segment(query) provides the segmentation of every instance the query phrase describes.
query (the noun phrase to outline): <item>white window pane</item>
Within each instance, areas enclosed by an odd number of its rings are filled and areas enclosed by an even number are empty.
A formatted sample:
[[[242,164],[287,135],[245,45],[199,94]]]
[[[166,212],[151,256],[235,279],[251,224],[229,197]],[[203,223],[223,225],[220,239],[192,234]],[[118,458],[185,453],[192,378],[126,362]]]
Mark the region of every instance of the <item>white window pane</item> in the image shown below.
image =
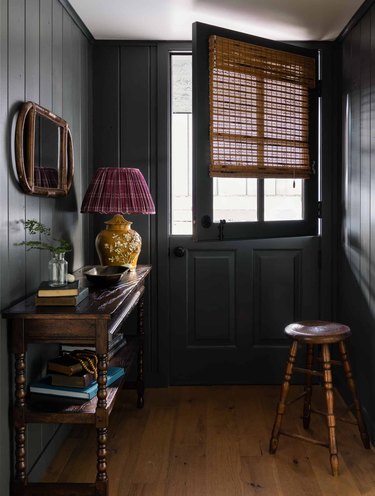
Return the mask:
[[[235,178],[217,178],[216,181],[218,185],[217,191],[217,195],[222,196],[237,196],[242,195],[240,196],[246,195],[246,180]]]
[[[192,108],[192,60],[191,55],[176,55],[171,56],[172,106],[171,133],[171,233],[175,235],[183,234],[192,235],[192,120],[191,116]]]
[[[238,222],[257,221],[257,179],[235,178],[214,178],[214,196],[213,203],[214,217],[213,222],[219,222],[222,218],[229,222]]]
[[[190,114],[172,114],[172,165],[173,169],[172,178],[172,184],[173,198],[175,198],[191,196],[191,184],[190,180],[191,162],[191,121]]]
[[[264,186],[265,195],[264,202],[264,215],[265,221],[280,220],[303,220],[303,212],[302,179],[264,179]]]

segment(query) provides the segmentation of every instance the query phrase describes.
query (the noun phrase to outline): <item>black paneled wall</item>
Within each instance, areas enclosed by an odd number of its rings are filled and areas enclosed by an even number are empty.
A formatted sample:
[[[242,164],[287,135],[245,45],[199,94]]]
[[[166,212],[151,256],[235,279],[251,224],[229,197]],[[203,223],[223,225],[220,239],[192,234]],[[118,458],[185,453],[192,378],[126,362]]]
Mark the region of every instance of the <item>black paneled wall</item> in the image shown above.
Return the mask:
[[[2,309],[33,292],[41,280],[47,277],[48,253],[35,251],[26,252],[23,247],[15,247],[13,243],[26,239],[22,221],[30,218],[35,218],[52,227],[54,236],[72,240],[74,251],[69,256],[69,269],[73,270],[84,264],[88,257],[88,222],[78,211],[91,166],[90,135],[91,46],[87,36],[80,28],[59,0],[0,0],[0,133],[1,137],[0,156],[1,179],[0,184],[0,297]],[[75,163],[74,185],[67,198],[51,199],[25,195],[16,181],[14,157],[14,128],[16,113],[21,103],[28,100],[34,101],[66,119],[72,129]],[[0,344],[0,357],[2,385],[0,396],[1,419],[0,430],[0,495],[9,494],[8,484],[9,478],[8,381],[9,366],[7,350],[6,326],[3,320]],[[30,426],[27,459],[29,470],[38,458],[41,452],[55,432],[55,426]],[[28,369],[34,375],[39,374],[44,366],[46,353],[57,352],[48,348],[36,347],[29,352]],[[47,461],[42,458],[37,472],[41,471]]]
[[[375,348],[375,156],[375,7],[372,7],[345,37],[342,45],[343,65],[343,89],[342,94],[343,122],[342,227],[342,250],[340,260],[339,283],[339,318],[351,326],[353,332],[350,351],[360,395],[374,440],[375,428],[375,363],[373,356]]]
[[[134,167],[140,169],[150,187],[155,201],[155,196],[152,185],[156,167],[156,45],[145,43],[129,43],[118,46],[104,42],[95,45],[93,60],[93,99],[94,103],[93,114],[93,161],[94,169],[101,167]],[[150,263],[150,244],[152,217],[144,215],[127,216],[134,224],[134,228],[142,237],[142,251],[138,263]],[[99,215],[94,219],[95,233],[103,229],[103,222],[111,217]]]
[[[155,370],[151,371],[153,359],[157,354],[156,326],[150,323],[155,312],[150,311],[150,301],[155,309],[158,301],[155,289],[156,279],[156,265],[157,257],[155,251],[155,232],[158,219],[158,210],[156,194],[156,149],[157,89],[156,79],[157,71],[157,46],[151,42],[96,42],[94,47],[93,62],[93,168],[104,167],[132,167],[140,169],[148,184],[156,206],[157,215],[124,215],[127,219],[133,222],[132,227],[142,236],[142,249],[139,259],[140,264],[152,264],[153,268],[146,296],[145,331],[147,339],[146,379],[149,385]],[[94,214],[91,258],[94,263],[99,263],[94,247],[94,236],[104,228],[104,222],[113,216]],[[135,321],[127,323],[128,329]],[[150,300],[150,295],[153,290],[153,295]]]

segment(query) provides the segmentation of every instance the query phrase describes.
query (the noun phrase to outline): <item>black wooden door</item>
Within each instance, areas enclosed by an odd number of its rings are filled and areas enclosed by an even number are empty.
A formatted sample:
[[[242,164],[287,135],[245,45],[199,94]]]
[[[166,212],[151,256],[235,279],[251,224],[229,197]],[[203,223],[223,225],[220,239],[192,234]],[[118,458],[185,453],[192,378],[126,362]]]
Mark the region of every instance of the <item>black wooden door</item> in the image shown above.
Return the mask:
[[[236,241],[194,242],[190,237],[172,236],[170,240],[171,384],[241,383],[258,384],[276,383],[281,380],[286,357],[288,343],[283,335],[285,325],[299,319],[318,318],[318,298],[319,276],[318,264],[319,238],[315,237]]]
[[[316,319],[319,315],[319,255],[320,237],[315,235],[318,225],[314,208],[315,219],[311,236],[282,238],[252,239],[218,241],[217,224],[210,224],[211,241],[204,230],[198,231],[198,238],[205,241],[195,241],[189,236],[170,236],[170,315],[171,373],[170,380],[173,384],[243,383],[275,383],[281,380],[287,352],[288,343],[283,334],[283,329],[288,323],[302,319]],[[209,154],[207,147],[208,136],[207,99],[207,56],[195,57],[193,52],[193,71],[199,77],[193,80],[193,160],[201,166],[195,170],[195,222],[197,226],[205,213],[212,218],[212,201],[205,193],[211,186],[207,168],[202,171]],[[206,49],[208,34],[213,27],[204,25],[199,35],[196,30],[192,47]],[[317,177],[310,180],[309,189],[315,192],[313,196],[305,194],[311,200],[317,201]],[[222,36],[227,31],[218,28]],[[238,34],[243,41],[245,35]]]

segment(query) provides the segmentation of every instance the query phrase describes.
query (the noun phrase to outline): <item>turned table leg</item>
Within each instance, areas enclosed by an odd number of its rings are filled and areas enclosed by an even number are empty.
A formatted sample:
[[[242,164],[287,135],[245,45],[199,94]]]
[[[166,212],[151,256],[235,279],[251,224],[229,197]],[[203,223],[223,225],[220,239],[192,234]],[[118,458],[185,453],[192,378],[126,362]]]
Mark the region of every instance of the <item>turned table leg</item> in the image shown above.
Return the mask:
[[[98,391],[97,396],[98,400],[97,407],[97,476],[96,480],[103,482],[108,480],[106,456],[107,456],[107,433],[108,431],[107,426],[108,420],[106,408],[107,404],[107,354],[98,354]]]
[[[107,440],[108,428],[98,428],[97,431],[97,481],[108,481],[107,470],[107,463],[106,459],[107,453]]]
[[[138,354],[137,377],[137,408],[143,408],[144,404],[144,297],[142,296],[139,301],[138,306],[138,329],[137,327],[139,343]]]
[[[15,436],[15,480],[21,481],[26,483],[26,451],[25,447],[26,441],[26,430],[24,416],[25,398],[26,394],[25,387],[26,382],[25,369],[25,353],[15,353],[15,410],[14,414]]]

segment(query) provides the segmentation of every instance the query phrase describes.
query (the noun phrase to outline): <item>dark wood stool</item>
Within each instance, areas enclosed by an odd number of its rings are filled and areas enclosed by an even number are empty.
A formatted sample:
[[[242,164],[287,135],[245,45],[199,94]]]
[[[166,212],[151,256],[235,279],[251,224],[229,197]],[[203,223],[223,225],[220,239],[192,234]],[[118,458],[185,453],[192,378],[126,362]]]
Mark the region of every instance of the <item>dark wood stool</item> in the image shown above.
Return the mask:
[[[285,328],[285,332],[292,340],[279,400],[270,442],[269,453],[274,454],[277,450],[280,434],[314,443],[329,448],[331,469],[333,475],[338,475],[338,455],[336,441],[333,389],[331,365],[342,365],[353,400],[353,408],[356,419],[355,423],[358,427],[364,447],[370,449],[369,437],[364,423],[353,377],[344,341],[351,335],[350,328],[342,324],[317,320],[319,321],[307,321],[292,323]],[[299,372],[306,375],[304,391],[297,399],[304,397],[303,416],[303,425],[306,430],[309,426],[311,413],[318,413],[327,416],[328,434],[328,442],[322,442],[312,438],[284,431],[281,427],[283,416],[287,405],[286,401],[293,372]],[[321,376],[323,380],[327,407],[327,414],[311,408],[312,387],[312,376]],[[295,363],[299,344],[306,344],[306,368],[295,367]],[[322,371],[313,370],[314,356],[314,345],[321,345],[323,367]],[[341,361],[331,360],[330,351],[330,344],[338,344]]]

